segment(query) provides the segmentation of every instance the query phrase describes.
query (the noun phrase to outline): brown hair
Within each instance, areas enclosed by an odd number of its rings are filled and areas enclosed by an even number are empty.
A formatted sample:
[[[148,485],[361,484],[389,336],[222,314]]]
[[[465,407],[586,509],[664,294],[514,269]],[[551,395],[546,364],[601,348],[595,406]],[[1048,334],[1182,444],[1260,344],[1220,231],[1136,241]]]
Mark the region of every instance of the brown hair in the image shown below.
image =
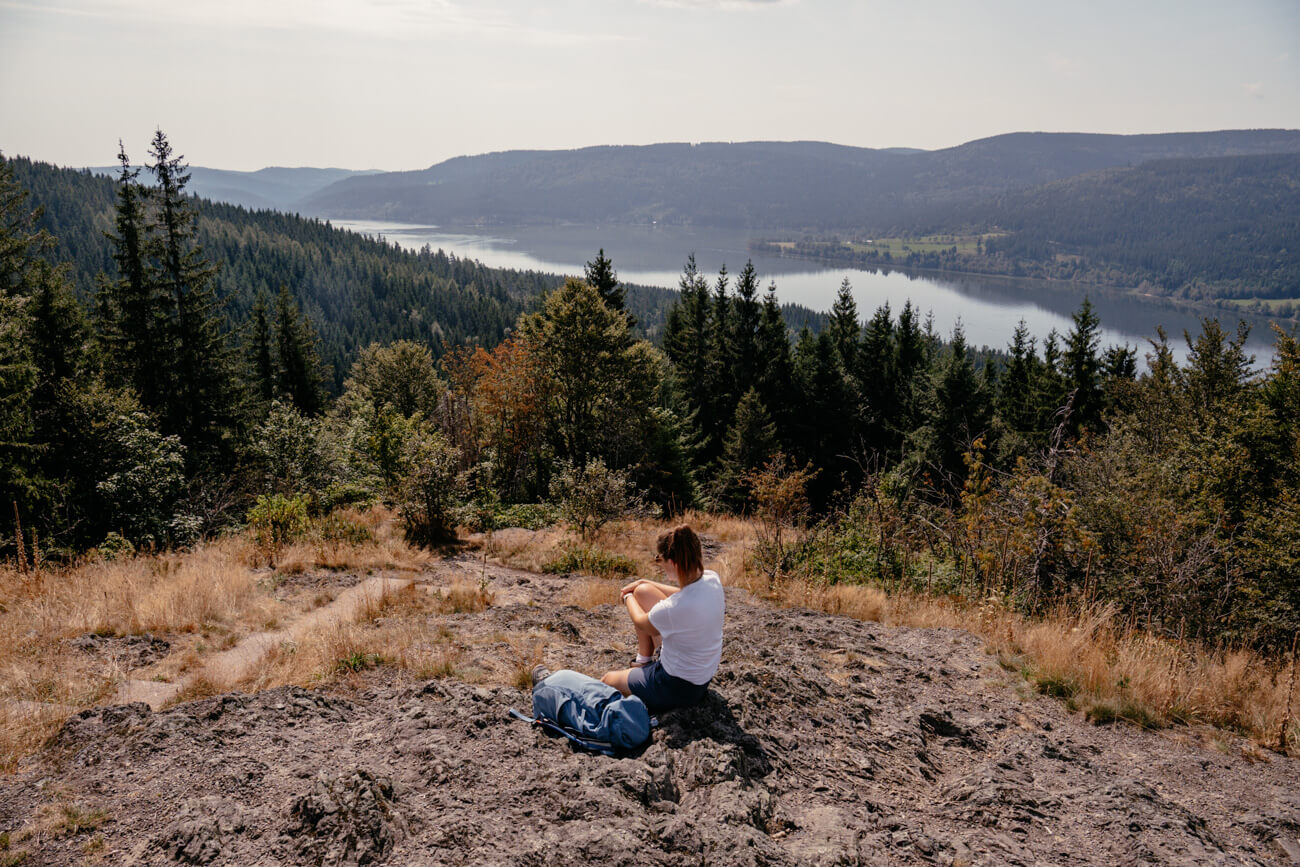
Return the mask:
[[[684,581],[689,577],[692,581],[703,572],[701,539],[688,524],[682,524],[669,531],[665,531],[658,536],[656,544],[657,554],[660,559],[671,560],[677,568],[680,576]]]

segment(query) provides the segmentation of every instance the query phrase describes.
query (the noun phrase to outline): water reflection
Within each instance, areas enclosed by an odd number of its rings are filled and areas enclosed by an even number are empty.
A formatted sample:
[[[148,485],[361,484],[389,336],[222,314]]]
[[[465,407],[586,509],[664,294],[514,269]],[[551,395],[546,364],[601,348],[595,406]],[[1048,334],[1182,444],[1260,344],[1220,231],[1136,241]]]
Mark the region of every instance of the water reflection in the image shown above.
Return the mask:
[[[1166,300],[1094,287],[1085,288],[1066,283],[968,275],[835,266],[750,252],[747,231],[649,226],[577,226],[497,228],[489,231],[454,229],[375,221],[333,221],[336,226],[386,238],[412,250],[427,245],[492,266],[566,274],[581,274],[584,263],[603,247],[623,281],[645,285],[676,287],[687,254],[694,252],[699,269],[712,279],[724,262],[734,276],[751,257],[764,285],[775,280],[781,300],[820,310],[829,309],[843,277],[849,278],[860,313],[865,317],[885,302],[896,312],[909,299],[923,311],[932,311],[936,328],[945,336],[960,319],[970,344],[1006,347],[1017,324],[1023,318],[1032,334],[1041,339],[1053,329],[1064,333],[1085,294],[1091,298],[1101,320],[1103,345],[1130,343],[1144,353],[1160,325],[1180,347],[1184,330],[1197,334],[1203,315],[1216,315],[1231,332],[1241,318],[1253,328],[1247,347],[1262,367],[1271,358],[1273,337],[1266,318],[1192,308]]]

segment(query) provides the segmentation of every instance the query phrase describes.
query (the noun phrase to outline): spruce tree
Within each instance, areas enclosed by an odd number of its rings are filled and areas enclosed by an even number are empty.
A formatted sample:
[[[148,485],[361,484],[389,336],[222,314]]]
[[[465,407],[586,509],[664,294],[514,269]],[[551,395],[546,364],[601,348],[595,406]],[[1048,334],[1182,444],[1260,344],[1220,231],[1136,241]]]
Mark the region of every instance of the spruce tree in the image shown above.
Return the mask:
[[[585,281],[597,290],[605,304],[612,310],[626,312],[625,296],[626,290],[620,285],[611,260],[605,256],[603,248],[601,247],[596,258],[585,265]],[[635,322],[629,316],[629,327]]]
[[[868,452],[888,455],[896,451],[899,442],[894,434],[898,419],[899,408],[897,351],[890,308],[887,302],[878,307],[864,329],[862,343],[857,355],[857,363],[853,369],[857,392],[861,401],[859,412],[861,427]]]
[[[757,385],[759,369],[758,341],[762,315],[761,304],[758,299],[759,285],[756,271],[751,260],[747,262],[737,281],[731,332],[729,337],[730,353],[733,360],[732,367],[736,394],[743,394]]]
[[[28,271],[40,260],[40,255],[52,246],[53,240],[47,231],[36,228],[41,210],[28,208],[29,193],[19,183],[9,162],[0,155],[0,294],[6,297],[27,294],[29,287]]]
[[[1098,352],[1100,341],[1100,322],[1089,299],[1085,297],[1080,309],[1073,314],[1072,327],[1067,336],[1062,365],[1066,392],[1073,395],[1074,402],[1069,427],[1073,432],[1096,431],[1100,428],[1103,405],[1103,387],[1100,358]]]
[[[132,169],[124,149],[119,141],[120,172],[118,177],[114,232],[108,234],[118,275],[114,281],[100,276],[96,309],[99,340],[110,363],[105,366],[105,374],[111,384],[133,389],[144,407],[160,413],[166,404],[172,383],[168,374],[170,366],[157,363],[160,358],[170,358],[171,299],[160,292],[147,260],[150,243],[146,207],[150,198],[149,190],[138,183],[139,169]]]
[[[707,280],[699,273],[693,253],[688,256],[679,284],[680,296],[670,313],[665,331],[664,348],[674,367],[689,414],[693,414],[699,427],[701,448],[705,454],[716,454],[712,444],[718,435],[712,415],[710,360],[712,308]]]
[[[248,360],[251,367],[253,390],[263,405],[263,410],[269,409],[276,392],[277,375],[273,350],[270,320],[265,292],[259,291],[250,314],[250,343],[248,349]]]
[[[931,378],[931,386],[926,402],[925,423],[914,440],[921,469],[930,473],[942,492],[953,495],[961,489],[966,473],[963,457],[973,441],[987,432],[990,415],[988,401],[971,359],[960,321],[954,328],[948,351],[941,356]]]
[[[922,410],[921,401],[929,385],[927,378],[929,363],[927,339],[918,322],[918,311],[908,300],[899,315],[896,333],[896,403],[897,407],[896,428],[899,438],[906,438],[921,422]]]
[[[779,436],[785,437],[782,443],[783,449],[790,450],[793,444],[790,432],[795,414],[794,374],[790,341],[787,328],[777,297],[775,283],[771,283],[765,294],[757,342],[758,358],[757,388],[761,400],[776,424]]]
[[[311,417],[319,414],[324,408],[325,396],[322,384],[324,379],[317,349],[317,338],[309,319],[300,310],[285,286],[281,286],[277,299],[276,320],[276,340],[279,358],[278,373],[278,392],[302,414]]]
[[[747,497],[742,480],[747,473],[763,464],[779,449],[775,428],[756,390],[751,387],[739,401],[733,422],[725,435],[723,449],[713,476],[711,498],[719,507],[738,512],[744,507]]]
[[[1034,345],[1035,341],[1029,334],[1026,322],[1022,318],[1015,329],[1009,349],[1009,357],[1001,381],[997,399],[997,414],[1003,428],[1015,435],[1011,440],[1020,439],[1026,446],[1039,444],[1037,438],[1037,415],[1034,396],[1034,385],[1038,375],[1038,360]],[[1018,455],[1026,451],[1023,445],[1012,450]]]
[[[835,347],[839,354],[845,370],[852,370],[856,365],[860,339],[861,327],[858,318],[858,314],[849,279],[845,277],[842,281],[832,308],[830,320],[830,331]]]
[[[149,248],[152,262],[152,279],[170,303],[171,319],[168,338],[163,347],[173,360],[171,382],[163,403],[164,432],[178,433],[187,448],[186,457],[191,469],[212,469],[228,460],[232,433],[237,421],[237,398],[227,337],[222,328],[219,303],[212,284],[216,269],[203,255],[195,240],[197,216],[185,190],[190,178],[182,156],[175,155],[163,131],[157,130],[151,142],[149,168],[156,180],[156,205]]]

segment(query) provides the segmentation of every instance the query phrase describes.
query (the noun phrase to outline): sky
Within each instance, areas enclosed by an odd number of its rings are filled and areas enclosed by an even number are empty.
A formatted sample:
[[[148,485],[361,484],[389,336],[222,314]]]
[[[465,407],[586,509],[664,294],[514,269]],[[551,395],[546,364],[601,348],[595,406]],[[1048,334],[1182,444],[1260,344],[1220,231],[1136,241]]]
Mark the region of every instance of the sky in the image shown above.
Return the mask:
[[[1015,130],[1142,133],[1240,128],[1300,128],[1300,3],[1295,0],[1060,2],[1052,0],[505,0],[0,0],[0,152],[74,166],[112,164],[121,138],[134,162],[143,162],[149,136],[160,127],[191,165],[250,171],[268,165],[390,169],[420,169],[454,156],[512,149],[553,149],[669,141],[823,140],[853,146],[940,148]]]

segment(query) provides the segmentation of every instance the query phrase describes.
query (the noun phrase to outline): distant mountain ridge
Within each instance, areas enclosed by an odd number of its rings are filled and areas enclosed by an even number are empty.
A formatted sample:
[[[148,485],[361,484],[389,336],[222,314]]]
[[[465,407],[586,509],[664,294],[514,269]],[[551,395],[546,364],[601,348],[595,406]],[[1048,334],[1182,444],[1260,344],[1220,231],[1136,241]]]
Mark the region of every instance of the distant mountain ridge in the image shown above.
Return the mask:
[[[934,211],[1103,169],[1133,166],[1152,160],[1300,152],[1300,130],[1231,130],[1214,132],[1123,135],[1076,133],[1010,133],[931,152],[897,148],[879,150],[816,142],[670,143],[639,146],[603,146],[561,151],[508,151],[454,158],[422,170],[346,177],[308,195],[299,203],[304,213],[319,216],[458,225],[501,225],[543,223],[659,223],[754,229],[887,229],[915,221]]]
[[[378,170],[352,170],[336,168],[289,167],[268,167],[253,171],[238,171],[198,167],[191,167],[190,191],[201,198],[242,206],[254,210],[276,210],[288,213],[296,212],[302,199],[346,178],[379,173]],[[116,177],[120,170],[117,166],[90,168],[91,173]]]

